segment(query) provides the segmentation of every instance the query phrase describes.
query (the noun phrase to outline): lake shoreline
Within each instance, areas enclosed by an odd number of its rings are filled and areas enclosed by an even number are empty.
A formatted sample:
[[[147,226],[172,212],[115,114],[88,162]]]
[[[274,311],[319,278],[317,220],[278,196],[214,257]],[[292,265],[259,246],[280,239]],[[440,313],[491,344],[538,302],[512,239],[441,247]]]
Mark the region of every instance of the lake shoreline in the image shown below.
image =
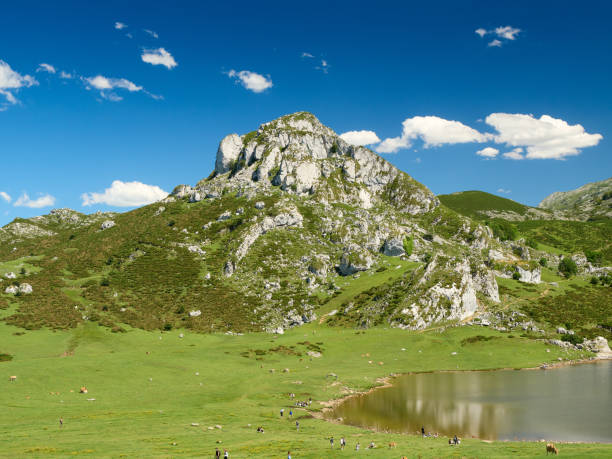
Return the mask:
[[[378,378],[375,381],[376,385],[362,391],[356,391],[350,390],[350,393],[335,399],[318,402],[324,407],[319,411],[308,411],[314,418],[334,424],[351,426],[371,431],[377,433],[394,433],[402,435],[419,436],[419,432],[412,433],[398,432],[370,426],[362,426],[344,423],[341,419],[326,416],[343,403],[350,399],[367,395],[377,390],[392,387],[395,379],[404,376],[422,374],[449,373],[488,372],[505,371],[546,370],[578,365],[597,363],[603,361],[612,360],[612,355],[605,354],[605,356],[599,357],[597,355],[586,358],[554,362],[549,364],[544,364],[532,367],[516,368],[509,367],[485,369],[461,370],[444,370],[422,371],[414,371],[391,374],[387,376]],[[547,441],[545,440],[494,440],[482,439],[476,436],[470,436],[469,438],[491,443],[519,442],[530,443],[539,443]],[[555,443],[564,444],[611,444],[612,442],[593,442],[571,441],[561,441],[555,440]],[[437,438],[447,438],[444,434]]]

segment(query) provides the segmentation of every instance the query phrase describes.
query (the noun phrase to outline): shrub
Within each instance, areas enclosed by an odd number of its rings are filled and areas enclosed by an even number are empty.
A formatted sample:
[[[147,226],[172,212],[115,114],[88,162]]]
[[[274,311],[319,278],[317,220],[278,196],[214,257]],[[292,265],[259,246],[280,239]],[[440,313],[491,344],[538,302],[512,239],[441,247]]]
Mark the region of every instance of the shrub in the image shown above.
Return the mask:
[[[20,271],[21,276],[22,275],[26,275],[27,272],[25,268],[23,266]]]
[[[525,244],[529,247],[534,248],[532,249],[537,249],[538,247],[538,242],[532,239],[528,238],[525,240]]]
[[[103,278],[102,280],[101,278],[100,285],[103,286],[109,286],[110,284],[110,282],[108,278]]]
[[[413,241],[412,237],[405,237],[403,240],[403,247],[407,256],[410,256],[412,253],[414,244]]]
[[[592,285],[596,285],[600,282],[599,281],[598,277],[594,276],[592,276],[590,280],[590,282]]]
[[[562,342],[563,341],[568,342],[574,345],[575,345],[579,344],[583,342],[582,338],[575,334],[566,334],[561,337]]]
[[[585,250],[584,252],[586,257],[588,261],[594,264],[599,264],[603,261],[603,257],[601,253],[602,252],[593,251],[589,250]]]
[[[429,264],[432,258],[432,254],[430,253],[425,253],[424,257],[423,255],[423,261],[426,263],[424,264]]]
[[[574,260],[568,257],[564,257],[559,264],[558,267],[559,272],[568,278],[577,273],[577,266]]]
[[[546,267],[548,263],[548,260],[546,258],[542,258],[539,260],[539,264],[543,267]]]
[[[518,281],[519,279],[520,281],[521,276],[519,272],[517,271],[515,271],[512,276],[513,279]]]
[[[172,324],[167,322],[167,323],[164,324],[163,328],[165,331],[169,331],[172,330]]]
[[[494,236],[502,241],[509,240],[515,240],[517,236],[517,231],[514,225],[506,221],[495,220],[495,221],[488,222],[488,226],[490,227],[493,232]]]
[[[423,239],[428,241],[431,242],[433,241],[433,235],[431,234],[425,234],[424,236],[423,234]]]

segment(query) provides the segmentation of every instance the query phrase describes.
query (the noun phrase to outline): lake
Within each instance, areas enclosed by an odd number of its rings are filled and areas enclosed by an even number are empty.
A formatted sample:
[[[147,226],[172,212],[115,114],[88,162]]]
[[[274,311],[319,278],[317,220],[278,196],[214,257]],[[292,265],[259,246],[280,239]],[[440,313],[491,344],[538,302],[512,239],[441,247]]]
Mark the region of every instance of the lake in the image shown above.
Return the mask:
[[[475,437],[491,440],[540,440],[595,442],[612,442],[612,360],[545,370],[512,370],[410,374],[395,378],[392,386],[374,390],[367,394],[347,399],[327,415],[331,418],[342,418],[345,424],[406,433],[416,433],[424,425],[426,432],[436,432],[444,436]]]

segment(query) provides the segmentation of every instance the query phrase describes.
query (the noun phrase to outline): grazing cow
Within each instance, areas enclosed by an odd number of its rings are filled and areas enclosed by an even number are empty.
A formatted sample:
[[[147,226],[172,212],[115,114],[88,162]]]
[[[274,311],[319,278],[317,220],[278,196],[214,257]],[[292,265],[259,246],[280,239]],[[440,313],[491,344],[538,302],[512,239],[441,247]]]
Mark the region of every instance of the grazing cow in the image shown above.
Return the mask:
[[[547,456],[549,453],[553,453],[555,455],[559,454],[557,449],[553,443],[548,443],[546,446],[546,450]]]
[[[16,381],[17,377],[18,376],[10,376],[9,379],[10,382],[12,382]]]
[[[390,450],[392,448],[396,448],[397,446],[396,442],[390,442],[389,445]]]
[[[88,393],[88,391],[86,387],[84,386],[83,385],[80,389],[80,393],[84,393],[84,394]]]

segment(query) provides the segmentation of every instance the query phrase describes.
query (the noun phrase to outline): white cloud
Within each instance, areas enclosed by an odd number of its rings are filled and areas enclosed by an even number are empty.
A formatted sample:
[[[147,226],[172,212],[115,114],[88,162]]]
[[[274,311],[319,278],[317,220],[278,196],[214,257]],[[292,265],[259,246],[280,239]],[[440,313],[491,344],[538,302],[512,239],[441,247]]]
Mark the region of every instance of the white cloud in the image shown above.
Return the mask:
[[[231,78],[237,80],[243,87],[256,93],[260,93],[273,86],[272,81],[269,76],[267,77],[257,73],[249,71],[239,71],[231,70],[226,74]]]
[[[7,193],[3,191],[0,191],[0,197],[6,201],[8,203],[10,203],[12,199],[11,196]]]
[[[39,84],[32,76],[26,75],[22,75],[12,69],[9,64],[0,59],[0,94],[4,96],[9,104],[16,104],[17,100],[12,91],[14,90],[18,90],[23,87],[29,87]]]
[[[41,63],[37,69],[36,72],[40,72],[42,71],[54,74],[56,73],[56,69],[52,65],[45,63]]]
[[[143,88],[126,79],[121,78],[121,79],[109,78],[99,75],[94,77],[86,78],[87,83],[88,83],[93,87],[100,90],[105,90],[117,88],[125,89],[131,92],[141,91]]]
[[[435,116],[414,116],[416,117],[406,119],[402,124],[403,125],[402,136],[393,138],[387,138],[376,147],[376,151],[380,153],[394,153],[403,148],[407,148],[412,144],[412,140],[419,138],[423,140],[426,148],[446,144],[481,142],[487,141],[491,135],[481,133],[476,130],[457,121],[448,120]]]
[[[475,30],[475,33],[479,35],[481,38],[488,33],[486,29],[480,28],[479,28]]]
[[[314,68],[318,69],[316,70],[320,70],[324,73],[327,74],[329,70],[329,65],[327,61],[323,59],[322,58],[320,65]]]
[[[24,192],[15,202],[13,206],[20,207],[39,208],[53,206],[55,203],[55,198],[48,194],[42,195],[35,199],[31,199],[28,194]]]
[[[61,71],[59,76],[63,79],[72,79],[73,77],[73,75],[67,72],[63,71]]]
[[[121,30],[127,27],[128,26],[124,23],[120,22],[115,22],[114,28],[118,30]]]
[[[305,52],[303,52],[301,56],[303,58],[314,58],[314,57],[311,53]]]
[[[516,148],[511,151],[505,153],[504,152],[502,156],[507,159],[516,160],[521,160],[525,159],[525,156],[523,156],[523,149],[521,148]]]
[[[488,47],[500,47],[502,46],[502,42],[500,40],[496,39],[495,39],[488,43]]]
[[[167,51],[163,48],[157,48],[159,49],[143,50],[141,57],[142,61],[154,65],[162,65],[169,69],[176,67],[178,65],[172,55]]]
[[[158,34],[156,32],[149,29],[143,29],[143,31],[151,36],[156,39],[159,38]]]
[[[501,188],[497,189],[497,191],[498,193],[509,194],[511,193],[511,190],[509,190],[502,188]]]
[[[501,143],[514,147],[523,147],[527,149],[526,159],[563,159],[568,156],[580,155],[580,149],[597,145],[603,136],[599,134],[588,134],[580,124],[570,125],[564,120],[554,118],[548,115],[543,115],[538,119],[532,115],[522,114],[492,113],[486,118],[485,122],[494,128],[499,132],[494,138],[497,143]]]
[[[380,140],[374,131],[362,130],[360,131],[349,131],[344,133],[340,135],[340,138],[353,145],[361,146],[374,144],[380,142]]]
[[[486,147],[482,149],[477,151],[476,154],[483,157],[488,158],[494,158],[499,154],[499,150],[495,148],[491,147]]]
[[[495,30],[496,35],[501,38],[503,38],[509,40],[514,40],[521,30],[517,28],[514,28],[510,26],[505,26],[501,27],[497,27]]]
[[[88,206],[96,204],[106,204],[111,206],[124,207],[133,207],[145,205],[158,201],[166,197],[168,193],[157,186],[145,184],[137,181],[131,182],[123,182],[119,180],[112,181],[111,188],[106,188],[103,193],[83,193],[81,196],[83,206]]]

